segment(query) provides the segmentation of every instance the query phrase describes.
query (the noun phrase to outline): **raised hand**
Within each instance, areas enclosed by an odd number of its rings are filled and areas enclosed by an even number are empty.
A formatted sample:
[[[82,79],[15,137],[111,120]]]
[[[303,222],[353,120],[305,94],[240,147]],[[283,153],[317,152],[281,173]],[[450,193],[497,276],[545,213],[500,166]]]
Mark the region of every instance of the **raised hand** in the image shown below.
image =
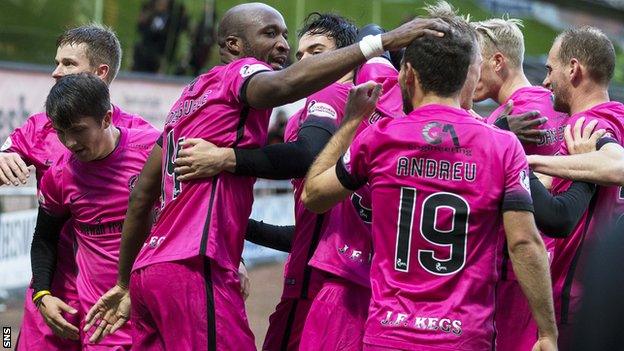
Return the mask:
[[[409,45],[415,39],[424,35],[429,35],[442,37],[449,28],[447,24],[440,19],[432,19],[416,18],[387,33],[381,34],[382,43],[385,50],[391,51],[400,49]]]
[[[343,120],[343,123],[350,120],[356,119],[360,120],[370,116],[375,110],[377,102],[381,94],[382,86],[372,81],[369,81],[355,86],[350,90],[345,109],[345,116]]]
[[[581,117],[576,122],[573,128],[573,131],[569,124],[564,128],[564,137],[569,154],[578,154],[596,151],[596,145],[598,140],[606,134],[606,130],[602,129],[594,131],[595,128],[598,122],[597,120],[593,120],[587,123],[583,129],[583,124],[585,120],[585,117]]]
[[[545,135],[547,131],[539,129],[538,127],[547,122],[548,118],[540,116],[539,111],[531,111],[520,114],[511,114],[513,107],[513,102],[511,99],[506,105],[504,110],[500,116],[499,115],[495,124],[500,127],[499,120],[505,119],[508,125],[508,128],[503,128],[513,132],[518,138],[520,140],[524,142],[535,143],[539,143],[541,139],[541,136]]]

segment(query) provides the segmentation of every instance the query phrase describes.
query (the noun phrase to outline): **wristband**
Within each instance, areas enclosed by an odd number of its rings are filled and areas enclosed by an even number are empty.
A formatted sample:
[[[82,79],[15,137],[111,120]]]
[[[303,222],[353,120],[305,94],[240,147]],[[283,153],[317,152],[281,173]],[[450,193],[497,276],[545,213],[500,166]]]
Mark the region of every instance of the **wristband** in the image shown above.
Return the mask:
[[[42,297],[47,295],[51,295],[51,292],[47,290],[42,290],[34,294],[32,300],[35,305],[38,305],[38,303],[41,299]]]
[[[378,35],[370,35],[366,36],[359,42],[359,46],[362,53],[367,60],[371,59],[371,58],[379,56],[384,53],[384,50],[382,42],[381,35],[377,34]]]

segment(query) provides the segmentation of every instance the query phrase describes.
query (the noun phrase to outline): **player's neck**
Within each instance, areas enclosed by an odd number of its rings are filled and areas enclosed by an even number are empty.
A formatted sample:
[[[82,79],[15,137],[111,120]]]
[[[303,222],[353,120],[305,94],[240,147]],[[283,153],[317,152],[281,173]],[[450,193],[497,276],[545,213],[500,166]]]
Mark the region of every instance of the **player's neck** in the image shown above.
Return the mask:
[[[354,76],[353,71],[351,71],[337,81],[337,83],[344,84],[349,82],[353,82]]]
[[[572,95],[570,101],[570,115],[585,111],[590,109],[597,105],[610,101],[609,95],[607,90],[603,87],[593,85],[584,88],[580,88],[575,91]]]
[[[414,99],[412,102],[414,107],[417,108],[432,104],[443,105],[460,109],[460,105],[459,100],[457,96],[451,97],[442,97],[431,94],[427,95],[423,96],[419,99]]]
[[[118,145],[121,138],[121,133],[119,129],[111,124],[106,132],[109,133],[105,139],[105,147],[102,152],[101,157],[98,157],[98,159],[102,159],[108,156],[115,150]]]
[[[511,71],[509,76],[503,83],[499,91],[497,98],[497,102],[501,105],[505,103],[511,96],[515,92],[519,89],[527,87],[532,86],[526,77],[522,70],[515,70]]]

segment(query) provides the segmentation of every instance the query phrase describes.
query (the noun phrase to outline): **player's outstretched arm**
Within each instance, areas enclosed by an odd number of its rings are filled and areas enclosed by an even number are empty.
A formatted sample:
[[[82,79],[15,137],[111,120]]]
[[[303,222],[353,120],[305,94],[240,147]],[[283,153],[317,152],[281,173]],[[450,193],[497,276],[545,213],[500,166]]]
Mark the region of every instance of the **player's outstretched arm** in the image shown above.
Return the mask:
[[[323,213],[348,196],[352,191],[345,188],[338,178],[336,172],[336,164],[341,155],[345,153],[353,139],[356,131],[363,118],[370,116],[374,110],[381,92],[381,85],[371,82],[367,82],[351,88],[345,110],[345,115],[341,126],[337,133],[333,136],[310,168],[307,175],[301,198],[306,208],[317,213]]]
[[[584,118],[579,118],[573,129],[567,126],[564,133],[566,144],[571,155],[567,156],[550,156],[532,155],[527,157],[530,165],[534,171],[562,178],[584,181],[606,186],[613,185],[624,186],[624,148],[611,138],[604,138],[605,130],[592,131],[597,123],[592,121],[582,128]]]
[[[587,209],[596,189],[595,185],[591,183],[576,181],[563,193],[553,196],[532,171],[530,177],[530,181],[531,195],[535,211],[535,219],[537,226],[542,233],[550,237],[560,238],[569,236]]]
[[[290,252],[292,244],[292,240],[295,230],[295,226],[281,226],[269,224],[262,221],[257,221],[249,218],[245,239],[258,245],[285,252]]]
[[[240,175],[257,177],[267,179],[288,179],[304,177],[314,160],[335,132],[336,127],[333,121],[322,121],[328,118],[311,116],[301,125],[296,141],[275,144],[255,149],[222,148],[202,139],[189,139],[184,141],[184,149],[180,151],[175,162],[176,166],[175,171],[180,181],[185,181],[213,176],[223,171]]]
[[[33,301],[49,327],[57,336],[74,340],[78,340],[79,336],[79,332],[78,327],[71,324],[62,316],[63,311],[72,314],[78,313],[76,309],[68,305],[63,301],[52,295],[51,288],[52,279],[55,271],[57,259],[57,247],[61,230],[67,218],[59,218],[50,215],[40,206],[31,249],[31,262],[33,281]]]
[[[366,58],[360,46],[365,44],[357,43],[347,47],[308,58],[280,71],[263,72],[251,77],[246,89],[246,100],[253,108],[269,108],[296,101],[309,95],[336,81],[359,65],[365,62]],[[447,26],[440,19],[427,19],[417,18],[389,32],[381,34],[381,45],[373,51],[379,56],[386,50],[396,50],[407,46],[415,39],[424,35],[442,36]]]
[[[504,211],[503,219],[507,240],[508,248],[514,271],[531,308],[533,316],[538,326],[540,339],[537,344],[552,345],[552,348],[543,347],[536,350],[556,350],[556,343],[558,334],[554,312],[551,283],[547,255],[544,245],[535,225],[532,212],[527,211]]]
[[[90,330],[92,326],[97,325],[96,329],[90,337],[90,342],[98,342],[107,335],[116,331],[129,319],[130,308],[129,285],[129,279],[132,266],[144,242],[149,234],[151,219],[150,221],[151,212],[160,193],[162,148],[156,143],[143,168],[136,185],[131,194],[125,221],[124,220],[120,249],[117,284],[101,297],[88,312],[85,320],[86,324],[83,330],[85,333]]]

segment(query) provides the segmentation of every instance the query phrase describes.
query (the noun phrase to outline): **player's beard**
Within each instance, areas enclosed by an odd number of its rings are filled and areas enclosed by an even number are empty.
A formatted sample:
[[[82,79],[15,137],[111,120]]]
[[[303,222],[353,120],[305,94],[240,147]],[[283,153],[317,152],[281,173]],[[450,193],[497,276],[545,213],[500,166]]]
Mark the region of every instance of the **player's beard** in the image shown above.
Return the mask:
[[[570,113],[569,94],[566,89],[560,88],[558,84],[552,83],[552,91],[554,98],[553,107],[555,111],[562,112],[568,114]]]
[[[401,83],[400,85],[402,97],[403,105],[403,110],[405,114],[408,114],[412,112],[414,108],[412,102],[412,98],[409,93],[408,89]]]

